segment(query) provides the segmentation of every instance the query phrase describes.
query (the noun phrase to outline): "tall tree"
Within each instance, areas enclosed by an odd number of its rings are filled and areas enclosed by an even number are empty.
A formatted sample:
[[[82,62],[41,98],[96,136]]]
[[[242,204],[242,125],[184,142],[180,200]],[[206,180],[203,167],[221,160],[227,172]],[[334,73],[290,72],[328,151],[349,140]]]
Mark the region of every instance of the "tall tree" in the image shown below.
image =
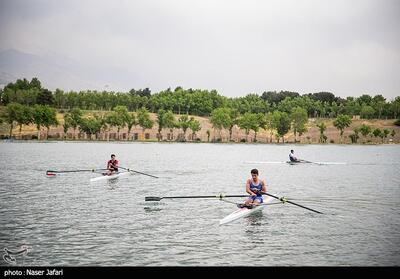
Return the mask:
[[[128,113],[127,116],[126,120],[126,124],[128,129],[128,135],[127,140],[129,140],[130,134],[132,128],[137,125],[137,122],[136,117],[134,113]]]
[[[347,115],[346,115],[340,114],[342,115],[339,115],[333,123],[333,124],[340,132],[340,140],[342,143],[342,138],[344,131],[345,128],[350,126],[351,122],[352,122],[351,118]]]
[[[79,124],[81,121],[83,113],[82,112],[79,108],[73,108],[69,113],[71,119],[70,120],[70,126],[73,128],[74,132],[74,139],[76,139],[76,130],[79,125]]]
[[[210,123],[212,124],[213,128],[218,130],[219,132],[220,138],[222,142],[222,137],[221,133],[222,129],[227,128],[229,128],[231,124],[230,111],[228,108],[219,108],[217,109],[216,109],[211,112]]]
[[[298,132],[299,133],[301,134],[305,132],[306,130],[305,124],[307,123],[308,119],[307,111],[304,109],[300,107],[295,107],[297,108],[292,109],[291,116],[293,130],[295,138],[295,143],[297,140],[296,136]]]
[[[275,111],[273,113],[273,119],[274,127],[277,131],[277,135],[278,139],[278,142],[281,137],[284,143],[284,136],[289,132],[291,123],[289,115],[285,112]]]
[[[324,133],[327,127],[326,126],[324,122],[321,122],[316,125],[319,129],[320,134],[319,141],[321,143],[326,143],[327,137]]]
[[[139,126],[141,126],[143,131],[143,139],[145,139],[145,130],[147,129],[151,129],[153,126],[154,122],[151,120],[150,115],[147,109],[142,107],[142,108],[138,110],[137,114],[138,122]]]
[[[191,117],[189,123],[189,127],[192,131],[192,140],[196,138],[196,134],[199,130],[200,132],[201,127],[201,123],[193,117]]]
[[[186,141],[186,132],[189,127],[190,127],[190,123],[189,116],[187,115],[181,115],[178,120],[178,125],[183,131],[183,138],[180,140]]]
[[[14,122],[16,122],[20,113],[22,109],[22,105],[18,103],[11,103],[7,105],[4,111],[1,116],[9,125],[10,126],[9,133],[9,137],[12,138],[12,131],[14,126]]]
[[[44,89],[40,90],[37,96],[37,104],[42,105],[53,105],[54,103],[54,97],[51,91],[47,89]]]

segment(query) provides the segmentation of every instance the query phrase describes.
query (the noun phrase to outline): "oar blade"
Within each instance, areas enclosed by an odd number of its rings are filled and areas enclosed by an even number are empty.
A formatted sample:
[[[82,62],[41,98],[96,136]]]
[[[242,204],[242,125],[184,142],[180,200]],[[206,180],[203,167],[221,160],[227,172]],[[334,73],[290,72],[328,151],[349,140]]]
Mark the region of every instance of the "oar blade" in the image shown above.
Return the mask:
[[[300,207],[314,212],[319,214],[323,214],[322,212],[318,211],[302,205],[289,201],[286,200],[285,202],[287,202]]]
[[[163,198],[159,197],[155,197],[151,196],[149,197],[145,197],[145,201],[159,201]]]

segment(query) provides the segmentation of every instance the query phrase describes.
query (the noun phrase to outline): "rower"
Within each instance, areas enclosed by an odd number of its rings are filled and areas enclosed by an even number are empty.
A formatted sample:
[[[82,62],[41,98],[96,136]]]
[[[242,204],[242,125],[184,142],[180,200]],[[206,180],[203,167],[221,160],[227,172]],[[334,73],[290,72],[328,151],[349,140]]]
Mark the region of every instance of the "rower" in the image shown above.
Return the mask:
[[[263,203],[263,199],[262,195],[263,191],[265,193],[267,189],[266,188],[266,184],[264,180],[259,179],[259,173],[257,169],[252,169],[251,172],[251,178],[246,180],[246,192],[251,195],[245,202],[243,206],[244,207],[251,207],[254,205],[258,205],[262,203]]]
[[[118,172],[119,161],[115,159],[115,154],[111,154],[111,161],[110,159],[107,163],[107,175],[110,175],[114,173]]]
[[[299,158],[298,160],[297,157],[294,156],[294,150],[290,150],[289,158],[291,162],[300,162]]]

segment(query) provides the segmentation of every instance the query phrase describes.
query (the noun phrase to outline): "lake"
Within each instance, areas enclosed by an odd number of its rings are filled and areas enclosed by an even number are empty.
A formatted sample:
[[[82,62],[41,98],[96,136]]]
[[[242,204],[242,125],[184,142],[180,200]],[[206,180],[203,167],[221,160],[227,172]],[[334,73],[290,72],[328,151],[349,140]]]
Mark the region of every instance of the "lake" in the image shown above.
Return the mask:
[[[0,250],[19,251],[24,244],[30,247],[27,254],[15,256],[16,265],[115,266],[400,266],[400,148],[396,145],[363,146],[357,145],[227,144],[185,143],[23,142],[0,143],[0,156],[3,166],[0,170]],[[145,196],[185,196],[189,195],[245,194],[245,182],[252,168],[258,168],[261,178],[265,179],[269,193],[322,212],[318,214],[289,203],[276,203],[266,206],[263,211],[224,225],[219,225],[219,220],[235,210],[235,204],[214,199],[163,199],[159,202],[145,201]],[[139,174],[110,181],[89,182],[91,178],[100,174],[89,172],[65,173],[53,178],[46,177],[45,170],[103,169],[112,153],[116,154],[121,166],[160,177],[158,179]],[[285,164],[291,148],[298,157],[314,162],[330,162],[330,164]],[[242,202],[244,198],[225,198],[232,202]],[[9,265],[2,257],[0,265]]]

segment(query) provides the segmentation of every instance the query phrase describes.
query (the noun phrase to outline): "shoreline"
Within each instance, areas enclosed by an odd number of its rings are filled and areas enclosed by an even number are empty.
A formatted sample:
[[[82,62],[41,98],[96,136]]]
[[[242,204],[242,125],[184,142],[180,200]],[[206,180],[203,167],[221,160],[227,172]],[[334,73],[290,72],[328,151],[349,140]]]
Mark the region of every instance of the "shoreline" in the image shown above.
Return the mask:
[[[400,145],[400,143],[376,143],[372,142],[364,143],[313,143],[287,142],[283,143],[271,142],[273,143],[265,142],[215,142],[193,141],[154,141],[150,140],[142,141],[138,140],[132,141],[114,140],[110,141],[104,140],[60,140],[56,139],[44,140],[18,139],[0,139],[0,144],[15,143],[107,143],[130,144],[134,143],[149,144],[157,143],[162,144],[213,144],[236,145],[299,145],[306,146],[310,145],[327,146],[385,146]]]

